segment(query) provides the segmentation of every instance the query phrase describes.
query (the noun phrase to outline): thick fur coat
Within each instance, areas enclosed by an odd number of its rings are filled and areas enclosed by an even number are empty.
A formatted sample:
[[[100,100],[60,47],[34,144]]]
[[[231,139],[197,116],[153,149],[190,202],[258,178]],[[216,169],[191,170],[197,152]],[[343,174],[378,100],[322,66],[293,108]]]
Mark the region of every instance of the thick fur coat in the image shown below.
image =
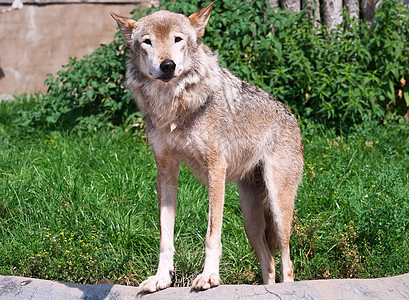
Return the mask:
[[[177,183],[180,162],[187,164],[208,188],[209,202],[209,216],[206,240],[206,254],[203,272],[193,281],[193,287],[200,290],[219,285],[219,263],[221,256],[221,234],[225,181],[235,181],[238,185],[246,233],[259,259],[265,284],[275,283],[275,263],[272,255],[278,246],[281,253],[281,281],[293,281],[293,267],[290,259],[289,244],[294,201],[303,170],[303,147],[300,129],[296,118],[286,106],[258,87],[240,80],[218,64],[217,58],[201,40],[212,9],[212,4],[188,17],[167,11],[160,11],[144,17],[137,21],[111,14],[116,20],[130,50],[130,58],[126,72],[127,84],[140,108],[146,117],[148,139],[153,151],[158,168],[157,183],[160,212],[161,237],[159,265],[156,275],[149,278],[140,285],[143,290],[153,292],[170,286],[174,252],[173,239]]]

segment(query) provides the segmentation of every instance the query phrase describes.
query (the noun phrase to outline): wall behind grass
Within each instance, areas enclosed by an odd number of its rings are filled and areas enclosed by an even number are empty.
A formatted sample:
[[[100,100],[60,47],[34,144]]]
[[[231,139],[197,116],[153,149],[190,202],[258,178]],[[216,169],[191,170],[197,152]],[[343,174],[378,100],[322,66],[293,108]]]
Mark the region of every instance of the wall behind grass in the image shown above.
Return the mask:
[[[101,44],[105,44],[111,42],[116,31],[116,24],[109,15],[110,10],[125,16],[140,5],[144,8],[154,5],[158,5],[159,1],[153,0],[119,1],[94,1],[90,3],[86,1],[24,1],[24,6],[20,9],[5,12],[11,7],[12,0],[0,1],[0,12],[6,11],[0,14],[0,94],[26,93],[41,92],[47,90],[43,83],[48,73],[55,74],[63,65],[68,63],[69,57],[80,57],[91,52]]]

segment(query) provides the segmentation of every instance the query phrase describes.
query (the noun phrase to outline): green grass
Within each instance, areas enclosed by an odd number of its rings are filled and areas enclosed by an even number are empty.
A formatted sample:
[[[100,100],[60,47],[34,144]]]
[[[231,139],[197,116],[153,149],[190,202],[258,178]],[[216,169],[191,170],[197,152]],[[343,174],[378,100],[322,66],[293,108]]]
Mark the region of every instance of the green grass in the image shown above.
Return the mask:
[[[64,132],[17,128],[12,124],[18,110],[31,108],[33,103],[19,101],[11,103],[0,103],[0,274],[25,276],[82,283],[97,283],[103,276],[116,283],[136,285],[155,271],[158,258],[159,240],[158,217],[155,182],[156,167],[150,149],[141,133],[128,131],[120,128],[109,131],[92,132],[81,135]],[[409,272],[409,127],[401,125],[378,125],[369,121],[351,131],[349,135],[342,136],[312,127],[304,130],[305,158],[305,173],[296,203],[296,211],[291,244],[296,280],[324,278],[369,277],[390,276]],[[205,189],[184,166],[179,181],[177,216],[175,232],[175,286],[189,286],[192,280],[201,270],[204,259],[204,239],[206,234],[208,201]],[[227,188],[223,230],[223,256],[221,264],[221,275],[224,283],[261,284],[261,274],[258,264],[244,233],[236,188],[230,184]]]

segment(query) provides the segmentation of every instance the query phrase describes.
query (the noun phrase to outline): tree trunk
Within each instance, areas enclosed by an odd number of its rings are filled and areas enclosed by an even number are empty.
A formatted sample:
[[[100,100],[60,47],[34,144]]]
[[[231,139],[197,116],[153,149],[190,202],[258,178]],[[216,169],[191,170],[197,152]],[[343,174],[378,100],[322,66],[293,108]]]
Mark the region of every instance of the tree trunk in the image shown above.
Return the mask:
[[[363,14],[363,20],[371,23],[372,26],[374,19],[374,17],[375,5],[374,0],[362,0]]]
[[[281,3],[281,5],[282,9],[289,10],[294,12],[298,12],[300,11],[300,7],[301,1],[299,0],[282,0]]]
[[[321,18],[320,17],[320,5],[319,0],[302,0],[302,8],[307,7],[308,12],[310,17],[313,21],[314,27],[318,26],[317,25],[317,22],[319,22]]]
[[[329,31],[334,28],[343,21],[342,12],[342,0],[323,0],[323,15],[324,23],[327,27],[328,32]]]
[[[348,12],[351,19],[359,19],[359,0],[344,0],[345,6]]]
[[[279,0],[269,0],[269,6],[272,7],[279,7]]]

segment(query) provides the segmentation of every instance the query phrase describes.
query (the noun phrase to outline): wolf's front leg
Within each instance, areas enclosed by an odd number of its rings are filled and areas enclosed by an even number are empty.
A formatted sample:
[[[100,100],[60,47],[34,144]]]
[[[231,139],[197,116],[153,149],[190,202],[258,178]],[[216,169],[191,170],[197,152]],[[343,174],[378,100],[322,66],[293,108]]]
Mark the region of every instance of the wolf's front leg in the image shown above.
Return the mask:
[[[157,190],[159,205],[160,233],[160,248],[159,263],[156,275],[150,277],[140,285],[142,291],[149,292],[153,292],[164,289],[169,287],[171,283],[171,275],[173,271],[174,241],[173,241],[177,191],[177,185],[179,169],[179,164],[171,157],[167,156],[161,157],[157,156],[155,157],[158,169],[157,174]]]
[[[223,156],[220,155],[218,159],[212,162],[208,171],[208,182],[207,184],[209,200],[209,208],[208,225],[205,246],[205,260],[203,272],[193,281],[193,288],[197,290],[204,290],[220,285],[219,268],[219,263],[221,258],[222,252],[221,235],[223,215],[225,185],[226,169],[226,164]]]

